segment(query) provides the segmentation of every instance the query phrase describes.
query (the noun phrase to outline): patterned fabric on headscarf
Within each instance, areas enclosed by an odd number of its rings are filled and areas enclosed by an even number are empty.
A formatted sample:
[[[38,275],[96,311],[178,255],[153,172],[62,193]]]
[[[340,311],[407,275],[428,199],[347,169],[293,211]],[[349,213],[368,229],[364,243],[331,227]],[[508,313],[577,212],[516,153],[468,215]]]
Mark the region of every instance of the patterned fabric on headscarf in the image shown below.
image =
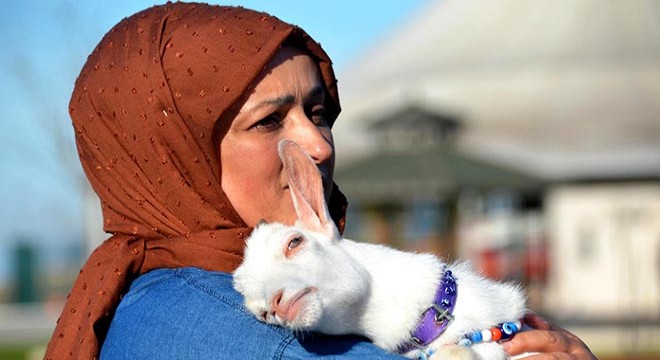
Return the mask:
[[[245,238],[251,231],[238,216],[220,187],[220,168],[213,131],[217,121],[243,94],[284,42],[306,50],[318,64],[326,89],[327,107],[333,122],[340,110],[335,79],[330,60],[321,47],[302,30],[267,14],[241,8],[214,6],[197,3],[170,3],[145,10],[121,21],[103,39],[89,57],[76,82],[69,108],[74,127],[79,154],[85,173],[101,201],[104,219],[104,230],[113,235],[92,253],[80,273],[67,300],[46,353],[46,359],[91,359],[96,358],[117,305],[133,279],[151,269],[195,266],[206,270],[232,272],[241,262]],[[342,229],[346,205],[345,197],[335,188],[330,203],[331,213]]]

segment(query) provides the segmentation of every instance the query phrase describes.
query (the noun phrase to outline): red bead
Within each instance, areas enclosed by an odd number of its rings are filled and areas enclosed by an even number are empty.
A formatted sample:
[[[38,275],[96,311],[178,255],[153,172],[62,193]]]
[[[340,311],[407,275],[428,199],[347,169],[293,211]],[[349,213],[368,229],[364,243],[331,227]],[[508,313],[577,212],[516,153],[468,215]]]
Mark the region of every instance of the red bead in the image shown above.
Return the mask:
[[[492,336],[492,341],[497,341],[501,339],[502,335],[501,330],[497,328],[492,328],[490,329]]]

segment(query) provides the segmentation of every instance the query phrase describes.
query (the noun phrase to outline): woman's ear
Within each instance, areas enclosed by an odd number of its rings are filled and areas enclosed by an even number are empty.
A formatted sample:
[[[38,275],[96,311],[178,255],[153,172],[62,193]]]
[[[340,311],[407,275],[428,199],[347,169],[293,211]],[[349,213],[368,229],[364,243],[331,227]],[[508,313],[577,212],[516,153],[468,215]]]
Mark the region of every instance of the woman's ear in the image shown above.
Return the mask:
[[[298,219],[297,223],[306,228],[313,231],[318,232],[330,237],[335,238],[339,236],[337,229],[329,214],[329,210],[325,201],[321,175],[314,161],[306,154],[302,148],[293,141],[284,139],[280,141],[278,145],[278,151],[288,178],[288,182],[294,206]]]

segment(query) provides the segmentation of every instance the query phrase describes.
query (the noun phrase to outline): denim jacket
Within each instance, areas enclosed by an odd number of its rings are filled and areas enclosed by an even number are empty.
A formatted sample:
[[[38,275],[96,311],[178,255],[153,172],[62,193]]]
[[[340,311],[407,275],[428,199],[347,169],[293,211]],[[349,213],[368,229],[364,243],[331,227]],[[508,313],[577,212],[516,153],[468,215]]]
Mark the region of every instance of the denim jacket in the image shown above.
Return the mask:
[[[389,353],[377,347],[364,338],[356,336],[330,336],[308,332],[293,332],[283,328],[262,323],[244,308],[242,296],[233,289],[231,274],[205,271],[193,268],[155,270],[141,276],[133,282],[129,291],[123,298],[116,312],[101,350],[101,360],[130,359],[361,359],[403,359],[398,355]]]

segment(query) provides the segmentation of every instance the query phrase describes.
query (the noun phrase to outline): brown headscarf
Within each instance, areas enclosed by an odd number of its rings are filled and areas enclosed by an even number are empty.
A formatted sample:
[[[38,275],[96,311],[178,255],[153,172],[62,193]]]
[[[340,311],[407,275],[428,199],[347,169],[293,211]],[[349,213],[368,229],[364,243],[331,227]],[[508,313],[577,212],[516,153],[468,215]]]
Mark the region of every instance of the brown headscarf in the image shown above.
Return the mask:
[[[333,122],[340,110],[335,78],[328,55],[304,31],[267,14],[241,8],[214,6],[197,3],[170,3],[145,10],[121,21],[107,34],[89,57],[76,82],[69,109],[73,122],[79,154],[85,172],[101,201],[104,219],[104,230],[113,235],[91,254],[74,284],[47,350],[46,359],[91,359],[96,358],[117,305],[134,278],[153,269],[193,266],[212,271],[232,272],[241,262],[245,238],[251,230],[239,217],[221,189],[219,157],[213,131],[217,120],[238,100],[285,42],[306,50],[318,64],[326,90],[327,105]],[[330,201],[331,212],[342,229],[346,200],[336,189]]]

